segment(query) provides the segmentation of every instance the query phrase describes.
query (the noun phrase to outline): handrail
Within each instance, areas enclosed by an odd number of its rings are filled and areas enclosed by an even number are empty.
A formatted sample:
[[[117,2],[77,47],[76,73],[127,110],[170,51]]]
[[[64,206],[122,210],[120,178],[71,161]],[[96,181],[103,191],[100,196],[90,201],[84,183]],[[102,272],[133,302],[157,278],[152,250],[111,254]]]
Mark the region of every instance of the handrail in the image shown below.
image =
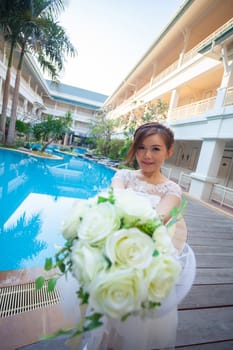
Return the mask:
[[[225,106],[230,105],[232,105],[233,103],[233,87],[230,87],[229,89],[228,87],[225,98],[224,103]]]
[[[191,177],[190,175],[183,172],[181,172],[179,176],[178,183],[183,190],[187,192],[188,192],[190,187],[191,181]]]
[[[162,172],[164,176],[165,176],[169,179],[170,179],[172,170],[172,168],[169,168],[162,166],[161,169]]]
[[[172,120],[183,119],[190,116],[199,115],[204,113],[213,108],[216,100],[216,97],[212,97],[207,99],[202,100],[175,108],[171,111],[170,118],[168,118]]]
[[[230,188],[222,185],[216,184],[214,184],[211,191],[209,199],[212,201],[219,203],[220,206],[226,206],[230,208],[233,208],[233,189]]]

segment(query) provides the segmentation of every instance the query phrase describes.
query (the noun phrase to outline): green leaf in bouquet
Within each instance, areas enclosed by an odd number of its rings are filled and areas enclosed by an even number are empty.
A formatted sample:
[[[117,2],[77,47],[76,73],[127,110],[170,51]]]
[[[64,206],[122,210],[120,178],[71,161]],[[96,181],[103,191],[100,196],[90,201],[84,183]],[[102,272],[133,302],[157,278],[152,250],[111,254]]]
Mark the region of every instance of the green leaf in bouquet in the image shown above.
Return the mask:
[[[168,228],[174,225],[178,220],[179,219],[175,216],[173,217],[166,223],[166,227]]]
[[[113,187],[110,187],[109,194],[109,201],[111,204],[115,204],[115,200]]]
[[[44,266],[44,269],[47,271],[51,270],[53,267],[53,263],[52,258],[46,258]]]
[[[45,282],[45,278],[43,276],[39,276],[35,281],[35,286],[37,291],[38,290],[42,288]]]
[[[41,336],[41,340],[50,340],[62,335],[70,334],[72,338],[73,337],[83,334],[85,332],[96,328],[102,326],[103,322],[99,320],[102,316],[102,314],[96,313],[93,314],[89,316],[87,316],[75,326],[76,330],[68,328],[69,329],[61,329],[55,332],[42,337]]]
[[[81,304],[86,304],[88,303],[89,295],[88,293],[83,291],[83,288],[80,288],[77,292],[77,294],[80,300],[81,300]]]
[[[125,228],[126,229],[132,227],[133,225],[126,222],[126,219],[123,217],[121,217],[120,222],[120,229]]]
[[[77,238],[71,238],[73,239],[68,239],[65,244],[65,246],[69,251],[72,247],[73,245],[73,241]],[[80,218],[80,222],[82,219],[84,218]]]
[[[130,312],[121,317],[121,321],[123,322],[127,320],[127,318],[131,316],[133,314]]]
[[[187,204],[187,202],[185,198],[183,197],[181,200],[180,206],[178,207],[174,207],[170,212],[170,216],[173,217],[178,217],[180,214],[181,216]]]
[[[120,222],[120,229],[125,228],[123,229],[128,229],[134,227],[140,228],[139,227],[141,224],[141,220],[137,218],[132,217],[128,216],[130,217],[121,217]]]
[[[111,261],[105,254],[104,257],[107,263],[107,269],[108,269],[112,266],[112,262]]]
[[[159,302],[145,301],[147,302],[143,302],[141,306],[143,307],[141,308],[148,309],[153,309],[157,307],[160,307],[161,305],[161,303]]]
[[[111,202],[109,203],[114,204],[115,200],[109,197],[109,198],[104,197],[100,196],[98,196],[97,204],[103,203],[106,202]]]
[[[152,219],[150,220],[149,220],[145,223],[141,223],[136,225],[140,230],[149,235],[152,236],[152,235],[157,228],[162,224],[160,220],[156,220]]]
[[[48,291],[50,292],[54,291],[57,281],[57,279],[53,278],[52,278],[48,280]]]
[[[61,329],[55,332],[41,337],[40,339],[43,340],[50,340],[55,338],[61,335],[70,334],[72,333],[72,330],[70,329]]]
[[[111,202],[109,203],[114,204],[115,202],[114,194],[113,189],[112,187],[109,191],[109,193],[108,197],[104,197],[100,195],[98,196],[97,203],[98,204],[106,202]]]
[[[101,319],[103,315],[99,313],[95,313],[89,316],[86,316],[85,319],[87,321],[91,321],[86,324],[84,324],[84,331],[88,331],[96,328],[102,326],[103,322],[99,319]]]
[[[183,196],[182,198],[180,208],[180,209],[183,213],[184,208],[185,209],[187,205],[187,201]]]
[[[105,197],[99,196],[98,197],[97,204],[103,203],[109,201],[109,199]]]
[[[154,257],[158,256],[159,255],[159,251],[158,250],[154,250],[153,254],[151,255]]]
[[[57,265],[61,272],[64,273],[66,269],[66,266],[64,262],[62,261],[64,260],[58,260],[57,263]]]
[[[174,207],[170,212],[171,219],[166,223],[166,227],[168,227],[168,228],[175,224],[182,216],[182,215],[187,204],[187,202],[185,198],[182,198],[181,202],[179,207]]]

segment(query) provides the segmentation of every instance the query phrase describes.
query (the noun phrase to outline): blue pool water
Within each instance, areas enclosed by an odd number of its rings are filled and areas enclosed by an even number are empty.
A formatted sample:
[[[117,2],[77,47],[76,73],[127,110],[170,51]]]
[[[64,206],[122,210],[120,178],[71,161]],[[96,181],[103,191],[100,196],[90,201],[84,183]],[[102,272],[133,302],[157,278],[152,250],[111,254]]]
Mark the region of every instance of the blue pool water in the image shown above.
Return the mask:
[[[31,156],[15,151],[0,149],[0,242],[1,246],[0,255],[0,271],[42,266],[44,265],[45,258],[54,255],[56,247],[64,243],[61,232],[63,221],[68,214],[75,200],[86,199],[93,196],[110,185],[114,170],[84,158],[64,155],[62,160],[43,159]]]

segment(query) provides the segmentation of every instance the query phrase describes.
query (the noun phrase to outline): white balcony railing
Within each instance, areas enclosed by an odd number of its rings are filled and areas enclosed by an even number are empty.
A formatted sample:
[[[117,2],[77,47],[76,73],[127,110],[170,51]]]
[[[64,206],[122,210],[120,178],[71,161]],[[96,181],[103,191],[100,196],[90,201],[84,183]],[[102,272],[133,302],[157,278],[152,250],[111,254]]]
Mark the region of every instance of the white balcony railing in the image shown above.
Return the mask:
[[[169,168],[162,166],[161,169],[163,175],[169,179],[171,178],[171,176],[172,168]]]
[[[230,87],[227,91],[225,98],[224,104],[225,106],[232,105],[233,105],[233,87]]]
[[[186,192],[188,192],[190,187],[191,181],[191,176],[185,173],[181,172],[179,176],[179,177],[178,183],[182,189]]]
[[[229,208],[233,209],[233,188],[226,187],[218,184],[214,184],[212,188],[211,193],[209,198],[210,202],[212,202],[216,203],[221,206],[229,207]],[[181,171],[179,175],[178,181],[174,179],[185,192],[189,192],[190,187],[191,183],[191,176],[188,174]],[[170,179],[171,177],[172,171],[175,169],[166,167],[163,166],[161,169],[164,176],[165,176]]]
[[[214,184],[210,195],[210,201],[212,201],[219,204],[221,206],[225,206],[231,208],[233,208],[233,189],[218,184]]]
[[[216,100],[216,97],[212,97],[210,98],[193,103],[185,105],[180,107],[174,108],[171,112],[170,116],[170,120],[175,120],[184,119],[188,117],[201,115],[205,113],[213,108]]]

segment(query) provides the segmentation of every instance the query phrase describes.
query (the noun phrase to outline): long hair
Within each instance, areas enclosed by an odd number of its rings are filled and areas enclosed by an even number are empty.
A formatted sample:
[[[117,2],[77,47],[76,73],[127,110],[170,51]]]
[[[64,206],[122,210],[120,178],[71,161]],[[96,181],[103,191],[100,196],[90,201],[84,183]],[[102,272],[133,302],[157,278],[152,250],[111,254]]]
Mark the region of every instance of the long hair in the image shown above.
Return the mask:
[[[174,134],[171,129],[162,124],[161,124],[157,122],[149,122],[144,124],[137,128],[134,134],[134,139],[132,144],[127,154],[126,158],[126,162],[130,164],[132,164],[135,157],[135,155],[139,146],[144,140],[147,137],[152,135],[159,134],[163,139],[165,143],[167,150],[170,150],[174,143]]]

